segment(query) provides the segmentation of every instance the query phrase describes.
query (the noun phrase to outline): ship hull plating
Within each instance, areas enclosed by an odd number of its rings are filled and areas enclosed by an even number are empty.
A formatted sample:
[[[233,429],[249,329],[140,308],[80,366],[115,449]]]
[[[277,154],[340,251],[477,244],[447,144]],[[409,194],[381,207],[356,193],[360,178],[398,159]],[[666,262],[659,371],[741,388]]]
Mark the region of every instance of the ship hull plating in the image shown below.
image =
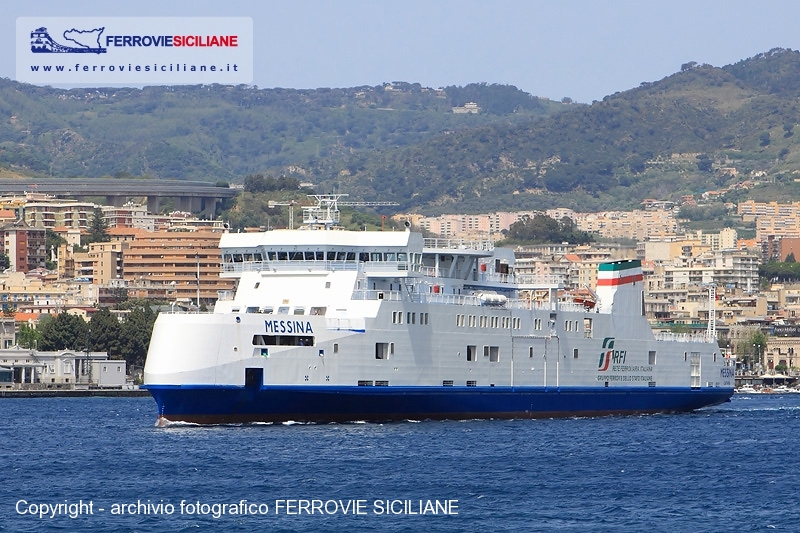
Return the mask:
[[[273,386],[259,388],[192,386],[151,386],[147,387],[157,402],[160,421],[208,424],[271,422],[344,422],[367,421],[378,422],[407,420],[522,419],[685,412],[726,402],[730,397],[730,391],[722,388],[636,388],[619,387],[611,389],[572,387],[407,387]]]

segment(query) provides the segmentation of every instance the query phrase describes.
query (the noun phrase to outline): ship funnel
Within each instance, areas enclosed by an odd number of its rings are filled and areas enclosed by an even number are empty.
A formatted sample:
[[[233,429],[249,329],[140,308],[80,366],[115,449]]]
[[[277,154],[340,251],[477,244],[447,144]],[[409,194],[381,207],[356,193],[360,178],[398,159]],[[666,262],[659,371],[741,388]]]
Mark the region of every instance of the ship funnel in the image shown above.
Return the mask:
[[[607,263],[599,264],[597,287],[597,295],[599,299],[598,312],[603,313],[612,313],[616,315],[639,316],[643,315],[643,275],[640,260],[624,260]]]

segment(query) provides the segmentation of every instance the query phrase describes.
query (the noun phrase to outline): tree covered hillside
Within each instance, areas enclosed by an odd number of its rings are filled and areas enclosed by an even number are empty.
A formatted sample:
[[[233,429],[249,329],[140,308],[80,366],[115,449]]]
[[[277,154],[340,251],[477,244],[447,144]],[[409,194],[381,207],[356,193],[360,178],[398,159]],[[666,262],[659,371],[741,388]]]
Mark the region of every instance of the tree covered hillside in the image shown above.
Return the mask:
[[[537,98],[509,86],[478,84],[462,88],[452,86],[453,97],[444,90],[425,89],[418,84],[399,83],[346,89],[259,89],[248,86],[192,86],[56,90],[0,79],[0,165],[19,171],[64,177],[72,176],[145,175],[164,178],[242,181],[247,174],[265,172],[277,175],[316,168],[323,159],[330,166],[341,166],[354,154],[421,143],[440,133],[470,128],[500,120],[513,122],[542,116],[564,108],[561,104]],[[486,103],[487,107],[480,115],[455,115],[450,109],[466,94]]]

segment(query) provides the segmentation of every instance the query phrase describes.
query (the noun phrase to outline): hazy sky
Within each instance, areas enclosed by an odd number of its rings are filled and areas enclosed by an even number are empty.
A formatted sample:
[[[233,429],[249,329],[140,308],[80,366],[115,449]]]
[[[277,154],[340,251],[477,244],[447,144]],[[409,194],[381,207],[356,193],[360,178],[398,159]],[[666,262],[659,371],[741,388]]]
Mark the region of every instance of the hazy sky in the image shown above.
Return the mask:
[[[299,88],[346,87],[404,80],[433,88],[477,82],[510,84],[534,95],[558,99],[567,96],[585,103],[673,74],[687,61],[723,66],[776,47],[800,49],[800,2],[793,0],[744,1],[740,0],[549,0],[443,0],[260,0],[124,1],[3,0],[0,34],[5,43],[0,61],[0,77],[15,78],[14,34],[16,16],[249,16],[254,20],[254,84],[262,88],[281,87]]]

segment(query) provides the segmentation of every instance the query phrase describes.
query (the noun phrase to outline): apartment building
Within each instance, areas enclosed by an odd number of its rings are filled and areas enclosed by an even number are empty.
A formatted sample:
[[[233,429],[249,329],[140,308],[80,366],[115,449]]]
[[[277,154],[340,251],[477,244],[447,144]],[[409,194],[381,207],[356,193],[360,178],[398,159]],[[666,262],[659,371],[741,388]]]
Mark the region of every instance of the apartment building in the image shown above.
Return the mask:
[[[201,303],[209,304],[217,300],[218,291],[228,291],[234,288],[234,280],[220,278],[221,258],[219,247],[220,233],[214,232],[148,232],[141,230],[129,230],[121,236],[127,246],[122,248],[122,277],[131,287],[148,286],[163,291],[168,289],[171,299],[196,302],[198,295]]]
[[[10,262],[10,270],[17,272],[27,272],[39,268],[44,268],[47,257],[46,242],[46,231],[41,228],[33,228],[21,220],[0,227],[0,233],[3,237],[0,241],[0,252],[8,255]]]
[[[27,203],[24,207],[24,219],[29,226],[33,227],[51,229],[61,226],[68,228],[85,230],[90,228],[94,211],[97,206],[93,203],[68,201],[64,202],[52,201],[54,202],[35,202]]]

